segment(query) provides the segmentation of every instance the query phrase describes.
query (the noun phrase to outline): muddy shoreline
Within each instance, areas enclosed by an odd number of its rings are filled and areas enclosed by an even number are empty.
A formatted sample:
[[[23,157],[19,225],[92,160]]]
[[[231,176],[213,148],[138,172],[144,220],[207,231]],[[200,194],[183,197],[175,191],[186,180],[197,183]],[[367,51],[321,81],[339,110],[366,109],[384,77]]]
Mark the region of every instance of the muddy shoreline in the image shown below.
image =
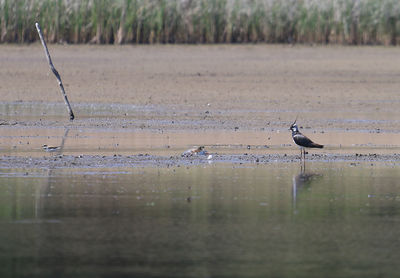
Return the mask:
[[[319,47],[273,45],[131,46],[75,46],[52,45],[50,50],[55,65],[60,73],[77,120],[70,122],[55,79],[49,71],[42,48],[38,43],[27,46],[0,45],[0,93],[2,100],[0,104],[0,168],[61,167],[110,167],[186,165],[208,163],[201,158],[183,159],[178,156],[186,149],[196,145],[217,146],[208,150],[216,153],[213,163],[246,163],[250,165],[275,161],[286,163],[296,161],[297,149],[293,144],[288,127],[297,115],[301,130],[315,141],[328,147],[322,152],[309,154],[309,161],[397,161],[400,150],[400,94],[400,67],[398,61],[400,47]],[[43,144],[54,146],[65,145],[65,157],[49,157],[40,149]],[[248,145],[260,149],[255,153],[244,154]],[[141,152],[150,156],[139,156]],[[76,159],[81,153],[84,158]]]
[[[221,164],[253,166],[271,164],[300,163],[299,155],[259,155],[249,154],[232,155],[214,154],[210,160],[206,156],[192,157],[170,156],[157,156],[145,154],[127,156],[123,155],[102,156],[94,155],[80,155],[76,156],[66,155],[61,155],[38,157],[1,156],[0,161],[0,169],[30,169],[34,168],[45,169],[80,168],[108,168],[163,167],[183,167],[204,165],[217,164]],[[325,155],[313,154],[307,156],[306,163],[321,162],[326,163],[337,162],[348,163],[348,166],[356,166],[360,164],[367,163],[372,166],[376,163],[385,163],[394,166],[400,166],[400,154],[387,155],[371,154],[364,155],[360,154],[350,155],[333,154]]]
[[[232,129],[236,127],[243,129],[279,128],[287,125],[298,115],[302,126],[318,130],[383,130],[391,132],[400,132],[399,90],[400,86],[400,67],[397,58],[400,54],[400,48],[386,47],[317,47],[273,45],[147,46],[70,46],[52,45],[50,50],[55,64],[61,75],[70,101],[76,115],[75,126],[126,126],[130,128],[192,129],[197,128]],[[28,125],[69,125],[68,118],[55,78],[51,75],[40,45],[34,44],[29,46],[0,45],[0,61],[3,65],[0,71],[0,93],[4,105],[1,109],[0,119],[20,121],[21,113],[13,114],[13,110],[21,108],[30,111],[30,121],[23,121]],[[58,116],[58,122],[54,122],[49,116]],[[111,122],[104,119],[114,117]]]

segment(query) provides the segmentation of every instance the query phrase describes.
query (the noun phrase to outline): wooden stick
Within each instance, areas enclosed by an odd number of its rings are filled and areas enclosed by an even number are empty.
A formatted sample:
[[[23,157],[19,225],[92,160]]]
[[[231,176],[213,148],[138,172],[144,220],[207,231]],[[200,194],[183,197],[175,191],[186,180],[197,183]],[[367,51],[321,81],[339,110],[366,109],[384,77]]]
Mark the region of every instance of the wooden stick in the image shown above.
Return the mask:
[[[67,107],[70,117],[71,122],[75,118],[69,102],[62,83],[61,78],[58,72],[55,68],[52,62],[47,46],[42,33],[40,27],[38,23],[35,24],[37,30],[47,58],[50,68],[56,77],[61,90],[61,92],[63,95],[64,101]]]

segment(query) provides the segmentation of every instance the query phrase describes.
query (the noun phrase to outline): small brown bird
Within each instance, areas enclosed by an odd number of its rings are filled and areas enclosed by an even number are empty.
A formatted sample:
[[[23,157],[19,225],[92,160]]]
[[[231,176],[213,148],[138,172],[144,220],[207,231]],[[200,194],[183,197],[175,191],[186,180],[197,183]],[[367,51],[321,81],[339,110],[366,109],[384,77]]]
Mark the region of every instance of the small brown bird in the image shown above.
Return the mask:
[[[182,153],[182,156],[187,156],[185,157],[196,155],[205,155],[208,153],[204,150],[204,146],[198,146],[200,147],[196,147],[189,149]]]
[[[200,155],[207,156],[207,159],[211,159],[213,156],[207,152],[204,148],[204,146],[198,146],[200,147],[195,147],[185,151],[186,152],[183,152],[181,156],[184,157],[188,157]]]

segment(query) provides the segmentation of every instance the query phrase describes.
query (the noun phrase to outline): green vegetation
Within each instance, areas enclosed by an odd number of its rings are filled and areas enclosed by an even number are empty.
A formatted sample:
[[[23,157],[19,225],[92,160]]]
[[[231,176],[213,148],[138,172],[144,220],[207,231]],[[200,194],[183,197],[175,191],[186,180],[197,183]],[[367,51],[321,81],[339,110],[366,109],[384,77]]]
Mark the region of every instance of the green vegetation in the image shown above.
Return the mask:
[[[256,42],[279,43],[328,43],[351,44],[398,44],[400,32],[400,1],[396,0],[113,0],[0,0],[0,42],[21,43],[36,41],[38,37],[34,25],[37,20],[41,24],[46,39],[50,42],[85,43],[111,44],[116,43],[240,43]]]

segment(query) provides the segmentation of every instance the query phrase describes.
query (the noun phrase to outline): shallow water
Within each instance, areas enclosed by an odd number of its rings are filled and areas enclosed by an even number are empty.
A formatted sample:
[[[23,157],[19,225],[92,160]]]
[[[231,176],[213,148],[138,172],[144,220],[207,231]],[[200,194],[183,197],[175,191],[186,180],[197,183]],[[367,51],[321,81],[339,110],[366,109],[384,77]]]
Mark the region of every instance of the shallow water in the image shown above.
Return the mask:
[[[400,243],[400,172],[397,166],[390,167],[385,164],[360,164],[355,167],[337,163],[309,163],[303,173],[298,163],[275,164],[249,167],[221,164],[191,167],[157,168],[25,170],[2,169],[0,173],[0,249],[0,277],[307,277],[394,277],[399,273]]]

